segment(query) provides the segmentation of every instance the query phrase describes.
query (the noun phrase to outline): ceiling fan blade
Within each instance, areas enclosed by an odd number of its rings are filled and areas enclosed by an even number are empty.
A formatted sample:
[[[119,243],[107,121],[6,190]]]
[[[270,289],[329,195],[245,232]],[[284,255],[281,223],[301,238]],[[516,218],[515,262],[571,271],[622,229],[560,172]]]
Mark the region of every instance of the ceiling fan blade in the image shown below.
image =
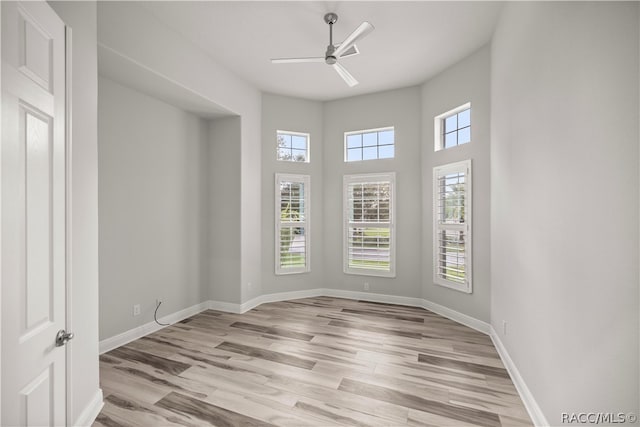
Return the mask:
[[[343,66],[338,63],[333,64],[334,69],[350,87],[352,87],[358,84],[358,82]]]
[[[341,56],[340,54],[340,58],[346,58],[352,56],[358,55],[360,53],[356,45],[354,43],[350,48],[345,51]]]
[[[272,64],[291,63],[308,63],[325,62],[325,58],[323,57],[308,57],[304,58],[277,58],[271,59]]]
[[[358,40],[364,37],[372,31],[374,30],[373,25],[365,21],[350,34],[340,45],[334,52],[334,56],[339,57],[345,52]]]

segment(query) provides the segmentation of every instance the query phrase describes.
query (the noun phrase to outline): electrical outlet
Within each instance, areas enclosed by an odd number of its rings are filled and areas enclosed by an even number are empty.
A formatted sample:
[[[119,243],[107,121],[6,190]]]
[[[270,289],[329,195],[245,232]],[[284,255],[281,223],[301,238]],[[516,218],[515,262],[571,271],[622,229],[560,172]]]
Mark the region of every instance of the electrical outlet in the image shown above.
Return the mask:
[[[370,289],[370,287],[369,282],[364,282],[364,289],[365,291],[369,291]]]
[[[137,316],[141,314],[141,308],[140,304],[135,304],[133,307],[133,316]]]
[[[502,322],[503,330],[503,335],[506,336],[507,334],[507,321],[503,320]]]

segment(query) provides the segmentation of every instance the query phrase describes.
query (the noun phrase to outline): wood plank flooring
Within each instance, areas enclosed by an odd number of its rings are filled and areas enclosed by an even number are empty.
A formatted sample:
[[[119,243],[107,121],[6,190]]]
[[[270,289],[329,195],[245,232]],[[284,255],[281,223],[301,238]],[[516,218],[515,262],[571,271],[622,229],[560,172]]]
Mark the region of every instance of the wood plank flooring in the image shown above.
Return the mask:
[[[105,405],[94,425],[101,426],[403,426],[532,426],[531,421],[489,337],[424,309],[327,297],[318,297],[264,304],[242,315],[209,310],[100,356],[101,386],[105,396]]]

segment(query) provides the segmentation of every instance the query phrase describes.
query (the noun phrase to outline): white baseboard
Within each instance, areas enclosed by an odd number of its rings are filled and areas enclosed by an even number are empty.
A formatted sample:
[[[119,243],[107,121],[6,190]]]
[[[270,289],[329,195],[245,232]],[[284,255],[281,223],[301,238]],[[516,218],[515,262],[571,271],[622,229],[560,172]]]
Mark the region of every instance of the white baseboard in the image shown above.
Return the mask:
[[[435,303],[421,298],[409,297],[375,293],[323,288],[317,288],[308,290],[285,292],[261,295],[241,304],[216,301],[209,301],[209,308],[215,310],[239,314],[244,313],[264,303],[290,300],[295,299],[323,296],[333,297],[410,306],[423,308],[455,321],[483,333],[488,335],[490,332],[490,325],[485,322]]]
[[[550,425],[547,420],[521,375],[495,330],[491,325],[490,330],[490,336],[515,386],[534,425],[538,427],[546,427]]]
[[[324,291],[323,296],[342,298],[367,301],[410,306],[420,307],[423,299],[417,298],[366,292],[332,289],[321,289]]]
[[[104,404],[103,401],[103,394],[101,389],[98,389],[89,403],[82,411],[75,422],[71,425],[79,427],[91,426],[99,414]]]
[[[488,323],[446,307],[424,299],[422,299],[422,307],[437,314],[455,321],[478,331],[488,335],[490,335],[491,325]]]
[[[284,301],[296,299],[315,297],[325,295],[325,289],[319,288],[314,289],[284,292],[261,295],[250,300],[244,303],[240,306],[240,313],[243,313],[252,309],[264,303]]]
[[[106,339],[99,342],[99,353],[102,354],[140,338],[163,328],[164,326],[159,325],[153,321],[145,324],[122,333]],[[211,305],[209,301],[206,301],[165,316],[159,319],[159,323],[167,323],[172,324],[209,309]]]
[[[455,321],[483,333],[488,335],[490,330],[490,325],[485,322],[443,306],[421,298],[407,297],[366,292],[362,292],[330,289],[323,289],[323,295],[327,296],[383,303],[420,307]]]
[[[207,302],[209,309],[219,311],[238,314],[242,313],[240,304],[227,302],[211,300]]]

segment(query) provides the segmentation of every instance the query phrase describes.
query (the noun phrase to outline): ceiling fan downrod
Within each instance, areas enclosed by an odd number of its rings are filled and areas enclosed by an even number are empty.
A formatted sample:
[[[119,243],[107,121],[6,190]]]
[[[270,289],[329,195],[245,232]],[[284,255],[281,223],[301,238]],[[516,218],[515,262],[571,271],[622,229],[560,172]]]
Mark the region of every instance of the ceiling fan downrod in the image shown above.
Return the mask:
[[[338,18],[338,15],[334,13],[328,13],[324,15],[324,21],[329,25],[330,31],[330,36],[329,45],[327,46],[327,50],[325,54],[325,62],[330,65],[336,64],[337,59],[334,53],[336,49],[333,43],[333,24],[337,22]]]

